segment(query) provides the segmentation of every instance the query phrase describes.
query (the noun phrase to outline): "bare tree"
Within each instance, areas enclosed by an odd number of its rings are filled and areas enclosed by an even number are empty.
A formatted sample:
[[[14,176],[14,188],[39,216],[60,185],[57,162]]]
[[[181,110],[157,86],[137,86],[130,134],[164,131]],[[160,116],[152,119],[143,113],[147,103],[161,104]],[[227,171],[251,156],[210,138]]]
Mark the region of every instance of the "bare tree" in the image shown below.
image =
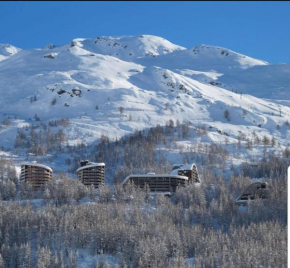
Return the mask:
[[[118,108],[121,115],[122,114],[124,113],[124,107],[121,106]]]
[[[225,118],[229,121],[232,120],[230,118],[230,114],[228,110],[226,109],[224,113]]]

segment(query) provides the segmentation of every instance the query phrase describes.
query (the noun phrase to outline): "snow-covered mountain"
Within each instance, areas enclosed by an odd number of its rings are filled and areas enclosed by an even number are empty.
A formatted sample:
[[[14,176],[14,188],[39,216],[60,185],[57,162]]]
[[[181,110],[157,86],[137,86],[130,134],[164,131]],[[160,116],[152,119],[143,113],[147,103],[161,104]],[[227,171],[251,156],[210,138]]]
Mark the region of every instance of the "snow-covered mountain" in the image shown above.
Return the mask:
[[[0,62],[0,113],[2,120],[17,117],[11,126],[2,127],[0,134],[2,146],[12,148],[17,128],[31,122],[36,115],[43,121],[58,118],[69,117],[72,123],[66,131],[69,137],[69,143],[74,144],[81,142],[90,143],[99,139],[101,135],[105,134],[114,139],[135,131],[160,124],[164,125],[169,120],[190,121],[195,125],[205,125],[210,133],[200,142],[224,142],[225,138],[230,142],[236,142],[240,134],[250,135],[254,131],[261,136],[274,136],[282,146],[289,146],[290,130],[285,123],[290,120],[290,108],[285,105],[290,100],[289,87],[289,64],[271,65],[266,62],[248,57],[224,48],[206,45],[202,45],[189,49],[173,44],[163,38],[147,35],[142,36],[100,37],[93,39],[77,38],[67,45],[59,46],[49,45],[43,49],[23,50],[15,49],[14,55]],[[227,110],[230,117],[224,117]]]
[[[9,44],[0,44],[0,61],[4,60],[12,56],[22,50]]]
[[[92,52],[99,54],[108,55],[112,56],[128,61],[133,61],[138,58],[149,57],[154,57],[160,55],[165,55],[175,51],[185,50],[184,47],[173,44],[167,40],[163,38],[155,36],[149,35],[141,35],[139,36],[126,36],[114,37],[106,36],[98,37],[94,39],[75,39],[71,42],[71,46],[77,46]]]
[[[263,61],[252,58],[235,52],[225,48],[207,45],[199,45],[190,49],[178,50],[172,53],[152,58],[143,58],[138,60],[138,62],[144,65],[148,66],[154,66],[156,65],[165,68],[172,69],[188,69],[198,71],[212,71],[224,73],[229,72],[236,69],[244,69],[258,65],[267,65],[268,63]]]

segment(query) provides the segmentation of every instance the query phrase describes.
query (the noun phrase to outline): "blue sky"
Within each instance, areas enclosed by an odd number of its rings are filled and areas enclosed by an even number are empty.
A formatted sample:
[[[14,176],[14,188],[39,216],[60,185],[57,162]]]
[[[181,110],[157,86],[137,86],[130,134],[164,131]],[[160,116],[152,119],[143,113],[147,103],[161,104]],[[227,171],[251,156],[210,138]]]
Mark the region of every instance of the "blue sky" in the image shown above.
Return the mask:
[[[207,44],[225,47],[246,55],[267,61],[271,63],[290,63],[290,2],[148,2],[83,2],[0,2],[0,43],[8,43],[25,49],[43,47],[50,42],[59,45],[68,43],[74,38],[83,37],[92,38],[103,35],[131,35],[150,34],[163,37],[176,44],[190,48],[199,44]]]

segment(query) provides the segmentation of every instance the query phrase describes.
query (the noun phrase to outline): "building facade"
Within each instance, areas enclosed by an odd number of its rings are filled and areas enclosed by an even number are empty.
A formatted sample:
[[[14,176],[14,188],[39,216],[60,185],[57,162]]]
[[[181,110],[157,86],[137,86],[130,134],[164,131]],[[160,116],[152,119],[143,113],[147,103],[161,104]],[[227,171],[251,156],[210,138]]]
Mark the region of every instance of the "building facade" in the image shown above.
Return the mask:
[[[105,163],[96,163],[85,161],[81,161],[81,167],[76,171],[79,181],[85,185],[89,186],[92,185],[96,188],[98,188],[104,185],[105,181]]]
[[[142,189],[146,189],[151,192],[175,192],[178,187],[184,187],[191,183],[200,183],[200,179],[195,164],[186,165],[182,164],[178,165],[174,165],[172,170],[170,174],[161,174],[149,173],[145,175],[137,175],[133,174],[129,176],[124,180],[122,184],[126,185],[130,183],[135,185]]]
[[[164,174],[148,174],[146,175],[131,175],[126,178],[122,184],[126,185],[130,183],[135,185],[142,189],[146,189],[151,192],[175,192],[178,186],[179,187],[185,187],[187,184],[188,178],[185,176],[172,175]]]
[[[188,179],[188,183],[199,183],[201,182],[197,169],[196,165],[194,163],[190,164],[174,164],[172,170],[170,174],[173,175],[177,175],[186,176]]]
[[[35,190],[42,188],[46,183],[52,179],[52,169],[49,167],[41,164],[33,163],[26,163],[21,165],[21,173],[20,178],[21,182],[27,183],[31,185]]]

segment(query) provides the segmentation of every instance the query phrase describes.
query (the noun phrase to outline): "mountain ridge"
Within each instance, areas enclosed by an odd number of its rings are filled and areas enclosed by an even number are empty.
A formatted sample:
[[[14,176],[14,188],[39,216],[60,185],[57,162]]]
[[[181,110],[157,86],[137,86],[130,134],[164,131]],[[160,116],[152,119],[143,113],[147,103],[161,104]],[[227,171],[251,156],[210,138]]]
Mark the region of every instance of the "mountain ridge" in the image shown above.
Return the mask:
[[[1,44],[0,42],[0,61],[4,60],[16,54],[22,50],[22,49],[16,47],[9,44]]]

